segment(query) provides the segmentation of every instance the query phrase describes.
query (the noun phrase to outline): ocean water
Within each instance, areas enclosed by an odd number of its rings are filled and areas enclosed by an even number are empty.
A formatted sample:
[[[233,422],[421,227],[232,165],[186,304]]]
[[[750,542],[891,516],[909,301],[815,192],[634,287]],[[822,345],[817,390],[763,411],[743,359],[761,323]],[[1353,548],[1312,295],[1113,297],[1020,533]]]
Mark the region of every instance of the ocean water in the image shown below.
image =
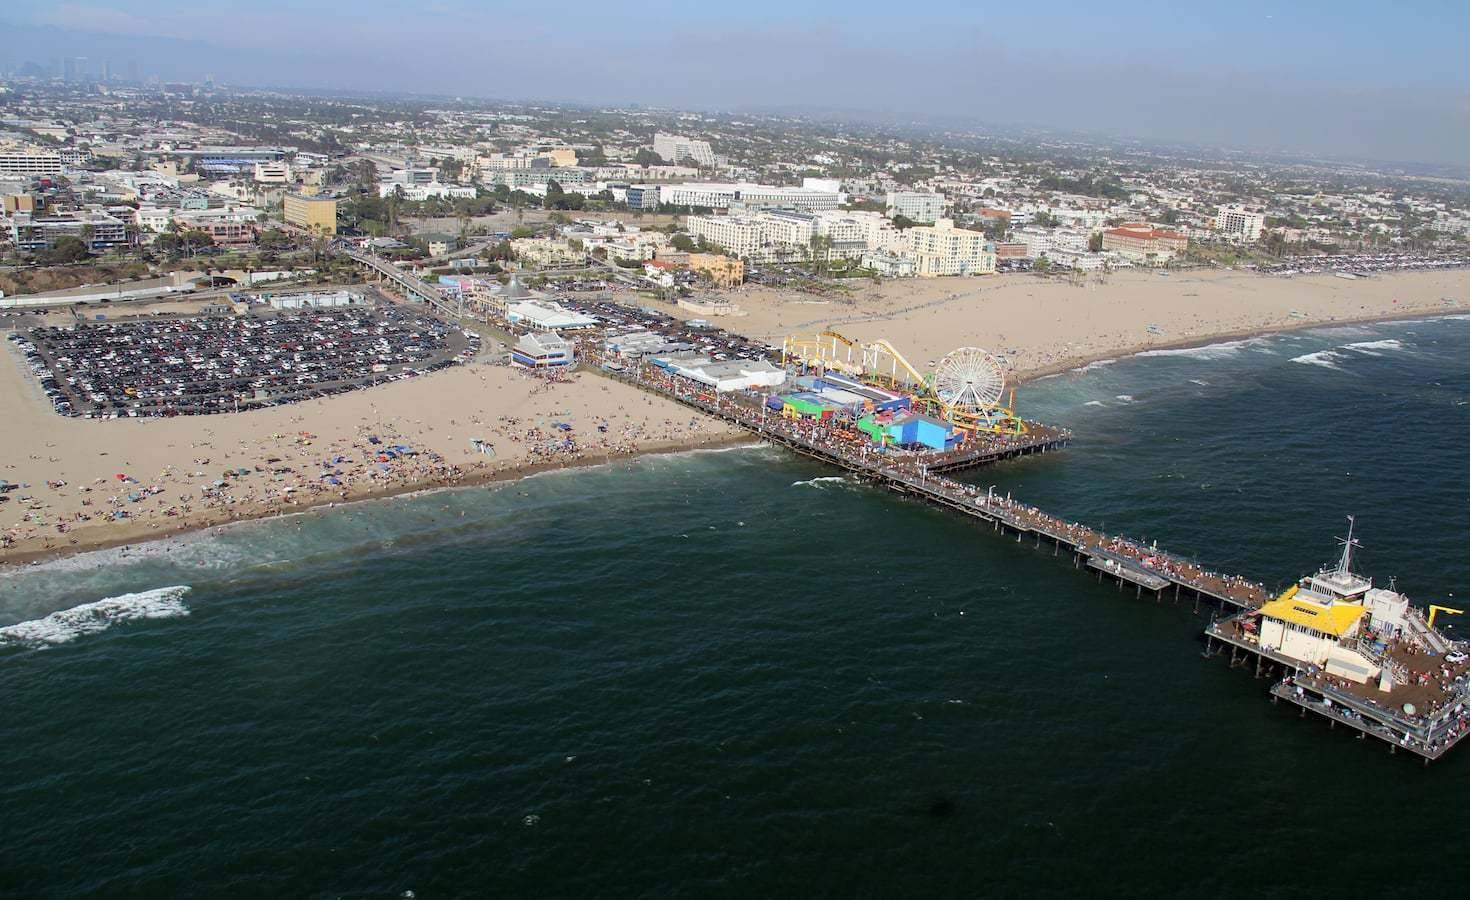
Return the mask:
[[[1467,869],[1452,841],[1470,793],[1470,750],[1427,768],[1268,703],[1265,682],[1200,655],[1206,610],[1133,598],[1034,547],[766,447],[659,457],[501,485],[353,505],[125,550],[112,550],[0,576],[0,896],[731,896],[1307,895],[1443,889]],[[1272,583],[1284,583],[1333,556],[1348,514],[1357,515],[1363,569],[1425,603],[1469,591],[1470,320],[1447,318],[1306,332],[1144,355],[1046,379],[1021,391],[1023,412],[1076,430],[1072,448],[971,473],[971,481]]]

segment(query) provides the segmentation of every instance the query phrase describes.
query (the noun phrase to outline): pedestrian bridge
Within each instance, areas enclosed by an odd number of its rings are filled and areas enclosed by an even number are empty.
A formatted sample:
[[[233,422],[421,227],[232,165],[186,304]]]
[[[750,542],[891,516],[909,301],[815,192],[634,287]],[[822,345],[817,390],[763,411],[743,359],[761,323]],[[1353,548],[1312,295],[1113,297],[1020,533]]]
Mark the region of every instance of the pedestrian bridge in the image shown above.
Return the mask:
[[[437,289],[415,276],[403,271],[391,262],[371,254],[349,249],[343,251],[347,257],[391,283],[409,300],[423,303],[447,319],[457,322],[463,315],[463,301],[452,302],[444,297]]]

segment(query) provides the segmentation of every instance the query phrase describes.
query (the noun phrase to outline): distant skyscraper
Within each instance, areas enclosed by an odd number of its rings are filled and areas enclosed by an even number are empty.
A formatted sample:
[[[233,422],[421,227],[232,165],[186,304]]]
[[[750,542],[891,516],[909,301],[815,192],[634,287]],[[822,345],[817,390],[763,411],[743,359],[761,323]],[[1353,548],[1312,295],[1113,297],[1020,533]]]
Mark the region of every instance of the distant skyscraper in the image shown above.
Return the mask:
[[[110,60],[105,60],[103,64],[103,71],[102,78],[104,82],[110,82],[113,80],[112,65]]]
[[[76,63],[74,58],[68,57],[63,59],[63,76],[65,81],[71,82],[76,80]]]
[[[139,80],[139,70],[136,60],[130,60],[127,65],[128,81],[136,84]]]

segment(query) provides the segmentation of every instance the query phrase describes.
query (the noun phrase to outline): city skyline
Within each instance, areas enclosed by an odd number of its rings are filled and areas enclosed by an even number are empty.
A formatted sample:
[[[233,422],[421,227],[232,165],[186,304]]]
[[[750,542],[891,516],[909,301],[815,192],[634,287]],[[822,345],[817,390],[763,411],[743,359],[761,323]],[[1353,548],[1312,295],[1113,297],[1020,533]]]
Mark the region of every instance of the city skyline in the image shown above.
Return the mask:
[[[844,113],[887,122],[996,123],[1154,140],[1313,153],[1348,158],[1459,164],[1470,162],[1470,97],[1455,64],[1454,42],[1470,15],[1443,3],[1388,17],[1364,4],[1278,6],[1261,2],[1183,13],[1153,2],[1115,8],[1062,5],[1044,19],[1012,9],[976,10],[941,1],[925,17],[897,16],[889,5],[857,3],[791,11],[763,1],[744,6],[739,24],[671,4],[653,3],[636,23],[607,17],[596,7],[573,3],[554,16],[440,0],[406,17],[375,5],[291,7],[269,0],[259,16],[221,31],[214,13],[181,3],[144,4],[127,0],[104,7],[75,3],[5,14],[18,40],[0,55],[0,68],[56,56],[145,60],[147,70],[164,78],[304,89],[377,91],[601,105],[646,104],[690,109]]]

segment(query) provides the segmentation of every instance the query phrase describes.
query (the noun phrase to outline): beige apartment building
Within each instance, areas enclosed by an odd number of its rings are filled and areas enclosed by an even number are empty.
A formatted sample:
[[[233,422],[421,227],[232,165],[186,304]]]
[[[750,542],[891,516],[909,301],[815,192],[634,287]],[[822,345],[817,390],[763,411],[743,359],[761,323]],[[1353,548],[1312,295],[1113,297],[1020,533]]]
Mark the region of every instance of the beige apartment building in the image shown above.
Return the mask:
[[[335,236],[337,232],[337,200],[330,198],[311,197],[287,193],[283,200],[283,216],[285,222],[315,233],[331,236]]]
[[[742,260],[723,255],[706,253],[689,253],[688,258],[688,267],[694,272],[709,279],[716,287],[727,289],[737,287],[744,282],[744,264]]]
[[[904,231],[905,242],[904,255],[913,260],[915,276],[922,277],[993,274],[996,270],[996,257],[985,234],[981,232],[955,228],[952,220],[940,218],[935,225],[913,227]]]

